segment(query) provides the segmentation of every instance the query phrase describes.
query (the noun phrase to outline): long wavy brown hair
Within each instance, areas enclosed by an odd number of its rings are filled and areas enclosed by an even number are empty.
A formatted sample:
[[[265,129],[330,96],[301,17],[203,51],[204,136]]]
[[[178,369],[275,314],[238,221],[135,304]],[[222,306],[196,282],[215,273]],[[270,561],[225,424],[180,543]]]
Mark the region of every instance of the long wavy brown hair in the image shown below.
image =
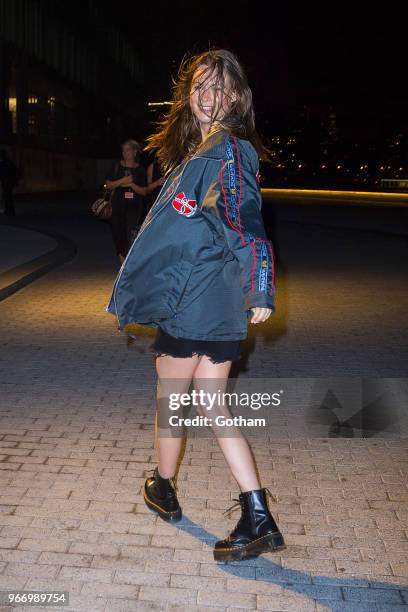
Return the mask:
[[[235,54],[226,49],[211,49],[203,53],[183,58],[176,77],[173,81],[172,92],[173,96],[171,108],[157,124],[157,131],[146,139],[145,150],[154,150],[162,171],[166,173],[182,162],[185,157],[193,154],[202,142],[202,137],[199,125],[190,107],[190,95],[194,73],[201,66],[206,66],[200,76],[204,74],[205,80],[214,78],[214,87],[221,89],[221,95],[229,95],[232,100],[227,111],[221,119],[217,118],[218,109],[213,113],[214,117],[207,137],[213,133],[213,126],[227,130],[234,136],[249,140],[256,150],[260,158],[264,160],[270,158],[270,150],[263,144],[255,126],[255,118],[252,95],[245,73]],[[230,88],[228,94],[225,89],[226,74],[228,75]]]

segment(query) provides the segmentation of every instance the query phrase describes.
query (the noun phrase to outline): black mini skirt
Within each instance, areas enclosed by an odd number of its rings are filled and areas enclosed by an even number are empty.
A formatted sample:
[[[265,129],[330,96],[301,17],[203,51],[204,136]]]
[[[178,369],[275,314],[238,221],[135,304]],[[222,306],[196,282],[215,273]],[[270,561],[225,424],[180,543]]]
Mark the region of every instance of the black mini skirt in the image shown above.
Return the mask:
[[[198,340],[182,338],[176,338],[170,335],[158,327],[155,340],[150,347],[156,352],[156,356],[165,355],[184,358],[196,355],[207,355],[212,363],[221,363],[229,360],[233,361],[241,358],[241,340],[235,341],[216,341]]]

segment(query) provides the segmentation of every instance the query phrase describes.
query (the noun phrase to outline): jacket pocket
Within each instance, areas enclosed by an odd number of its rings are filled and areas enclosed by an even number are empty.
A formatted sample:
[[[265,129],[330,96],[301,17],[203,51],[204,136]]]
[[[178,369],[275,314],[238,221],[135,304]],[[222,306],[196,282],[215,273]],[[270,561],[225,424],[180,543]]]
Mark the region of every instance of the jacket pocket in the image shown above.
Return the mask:
[[[176,265],[169,269],[167,282],[169,287],[164,293],[163,296],[162,305],[171,312],[171,315],[177,313],[182,301],[195,264],[185,260],[180,260]]]

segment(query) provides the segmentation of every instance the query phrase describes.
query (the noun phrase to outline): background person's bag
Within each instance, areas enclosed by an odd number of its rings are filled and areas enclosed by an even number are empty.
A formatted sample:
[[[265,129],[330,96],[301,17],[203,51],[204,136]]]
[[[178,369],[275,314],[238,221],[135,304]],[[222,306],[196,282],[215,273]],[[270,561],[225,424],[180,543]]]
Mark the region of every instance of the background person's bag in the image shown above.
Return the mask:
[[[97,199],[92,205],[91,208],[92,213],[100,220],[106,221],[112,219],[112,199],[114,190],[109,190],[105,187],[102,197]]]
[[[110,190],[104,185],[104,190],[101,198],[98,198],[91,206],[91,211],[99,220],[104,221],[110,220],[112,217],[112,200],[115,189]],[[116,163],[115,168],[115,178],[117,175],[119,164],[120,163]]]

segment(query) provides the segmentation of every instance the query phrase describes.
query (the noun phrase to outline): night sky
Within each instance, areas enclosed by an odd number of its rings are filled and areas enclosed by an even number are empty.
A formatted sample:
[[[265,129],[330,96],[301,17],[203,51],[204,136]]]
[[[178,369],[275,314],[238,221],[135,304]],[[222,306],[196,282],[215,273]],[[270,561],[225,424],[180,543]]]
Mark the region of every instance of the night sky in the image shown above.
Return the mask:
[[[169,100],[171,81],[184,54],[199,52],[212,45],[229,48],[237,54],[246,69],[254,96],[256,113],[262,122],[267,116],[270,124],[278,130],[285,117],[292,117],[296,110],[305,106],[312,114],[333,107],[344,126],[362,137],[395,130],[408,130],[406,111],[407,105],[406,62],[408,55],[406,25],[393,2],[379,4],[376,10],[374,3],[264,3],[253,1],[214,3],[173,1],[155,2],[119,4],[114,12],[110,2],[107,14],[129,37],[147,65],[147,87],[150,100]],[[271,17],[266,17],[265,8],[269,6]]]

